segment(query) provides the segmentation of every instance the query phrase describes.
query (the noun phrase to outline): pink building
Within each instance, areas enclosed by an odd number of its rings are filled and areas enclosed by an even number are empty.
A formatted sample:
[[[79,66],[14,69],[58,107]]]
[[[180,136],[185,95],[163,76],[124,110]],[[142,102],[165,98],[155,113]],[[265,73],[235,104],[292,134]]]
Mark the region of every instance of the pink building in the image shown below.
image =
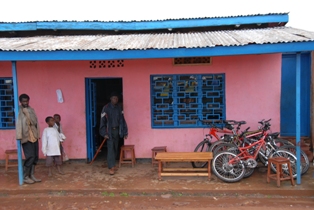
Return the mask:
[[[73,24],[66,22],[34,22],[38,29],[23,28],[24,33],[17,31],[26,26],[21,23],[0,23],[0,77],[3,84],[1,91],[11,89],[7,86],[12,84],[12,78],[16,78],[18,88],[15,96],[25,92],[31,96],[30,105],[36,110],[42,131],[46,126],[45,117],[57,113],[62,116],[62,125],[67,138],[64,147],[71,159],[84,159],[91,160],[97,147],[102,141],[98,131],[101,109],[108,101],[108,97],[111,91],[118,91],[122,96],[121,100],[129,130],[129,137],[123,144],[135,144],[136,158],[151,158],[151,147],[166,145],[169,151],[193,151],[195,147],[203,138],[207,131],[206,127],[200,123],[198,119],[213,121],[226,119],[233,120],[245,120],[247,123],[243,129],[249,126],[256,130],[259,120],[272,118],[272,131],[281,130],[282,53],[308,52],[314,49],[314,33],[283,26],[289,21],[286,13],[247,16],[212,18],[183,19],[171,21],[139,21],[143,28],[130,29],[132,22],[124,30],[122,22],[114,22],[108,27],[105,22],[97,22],[98,26],[90,27],[95,22],[77,22]],[[4,123],[0,131],[0,159],[4,160],[4,150],[16,147],[13,107],[13,91],[4,93],[5,96],[11,95],[12,99],[8,103],[12,109],[2,111]],[[58,102],[56,90],[62,90],[63,103]],[[10,31],[15,31],[15,38],[6,34]],[[57,35],[55,31],[48,31],[53,28],[65,35]],[[100,30],[99,35],[92,35],[94,30]],[[114,27],[120,27],[119,32],[114,31]],[[74,36],[64,30],[73,31]],[[86,26],[90,26],[89,30],[83,31]],[[48,36],[39,36],[43,33]],[[235,29],[235,25],[241,26]]]

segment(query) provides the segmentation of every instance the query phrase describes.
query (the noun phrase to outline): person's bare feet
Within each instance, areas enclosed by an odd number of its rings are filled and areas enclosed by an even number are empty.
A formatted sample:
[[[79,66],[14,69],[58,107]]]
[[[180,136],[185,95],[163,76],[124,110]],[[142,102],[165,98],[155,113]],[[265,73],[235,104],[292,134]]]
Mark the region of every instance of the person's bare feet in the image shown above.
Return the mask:
[[[57,166],[57,167],[59,174],[64,175],[64,173],[61,168],[61,166]]]
[[[48,172],[48,177],[51,177],[52,175],[52,171],[51,167],[49,167]]]

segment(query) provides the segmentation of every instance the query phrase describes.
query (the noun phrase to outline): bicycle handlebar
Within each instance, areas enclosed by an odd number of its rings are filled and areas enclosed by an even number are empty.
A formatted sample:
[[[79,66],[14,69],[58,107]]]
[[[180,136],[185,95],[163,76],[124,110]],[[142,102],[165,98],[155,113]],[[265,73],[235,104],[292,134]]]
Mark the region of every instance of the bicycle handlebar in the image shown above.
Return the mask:
[[[200,121],[204,124],[210,126],[208,127],[224,129],[225,128],[232,131],[235,135],[240,129],[242,124],[246,124],[246,121],[242,121],[228,120],[217,120],[214,122],[209,122],[204,120],[198,119]],[[218,127],[217,123],[220,123],[225,125],[219,125]],[[237,126],[235,129],[234,126],[237,125]]]
[[[268,123],[268,122],[272,120],[270,119],[265,121],[265,119],[262,120],[257,123],[259,123],[263,125],[266,123]]]
[[[266,131],[266,130],[270,129],[271,124],[269,122],[272,120],[270,119],[265,121],[264,118],[263,120],[258,122],[259,123],[262,125],[258,128],[261,129],[262,129]]]
[[[200,121],[204,124],[207,125],[211,125],[213,127],[217,127],[216,124],[217,123],[222,123],[226,124],[226,123],[230,125],[238,125],[237,129],[239,129],[241,125],[246,124],[246,121],[242,121],[228,120],[221,120],[214,122],[216,123],[210,122],[208,122],[204,120],[198,119]]]
[[[246,124],[246,121],[242,121],[228,120],[223,120],[223,123],[230,123],[228,124],[232,123],[234,123],[230,125],[239,125]]]

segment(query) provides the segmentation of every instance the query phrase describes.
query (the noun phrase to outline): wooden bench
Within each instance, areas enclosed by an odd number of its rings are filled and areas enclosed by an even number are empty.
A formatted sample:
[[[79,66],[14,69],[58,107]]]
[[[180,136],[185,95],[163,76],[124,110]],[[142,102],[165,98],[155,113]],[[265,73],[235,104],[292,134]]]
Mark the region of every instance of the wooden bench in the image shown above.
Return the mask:
[[[213,159],[213,155],[212,152],[165,152],[161,153],[157,153],[155,159],[158,160],[158,178],[160,181],[162,176],[207,176],[209,180],[211,176],[211,160]],[[163,168],[163,162],[208,162],[207,168]]]

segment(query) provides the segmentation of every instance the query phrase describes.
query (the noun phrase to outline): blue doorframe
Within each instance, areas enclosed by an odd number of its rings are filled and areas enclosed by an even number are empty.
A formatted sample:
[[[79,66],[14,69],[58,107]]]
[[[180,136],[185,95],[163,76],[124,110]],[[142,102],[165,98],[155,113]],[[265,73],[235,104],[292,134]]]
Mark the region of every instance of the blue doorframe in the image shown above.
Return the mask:
[[[88,161],[92,160],[95,154],[96,149],[94,136],[95,138],[96,118],[96,103],[97,105],[96,96],[96,85],[90,78],[86,78],[85,81],[85,92],[86,100],[85,98],[86,104],[86,131],[87,151],[87,157]]]
[[[281,118],[280,127],[281,136],[296,136],[296,96],[296,74],[297,54],[283,54],[282,59],[281,95],[280,114]],[[302,53],[300,57],[301,57],[300,82],[301,80],[300,87],[300,125],[301,129],[300,134],[303,137],[310,137],[310,98],[311,70],[311,57],[310,53]]]

